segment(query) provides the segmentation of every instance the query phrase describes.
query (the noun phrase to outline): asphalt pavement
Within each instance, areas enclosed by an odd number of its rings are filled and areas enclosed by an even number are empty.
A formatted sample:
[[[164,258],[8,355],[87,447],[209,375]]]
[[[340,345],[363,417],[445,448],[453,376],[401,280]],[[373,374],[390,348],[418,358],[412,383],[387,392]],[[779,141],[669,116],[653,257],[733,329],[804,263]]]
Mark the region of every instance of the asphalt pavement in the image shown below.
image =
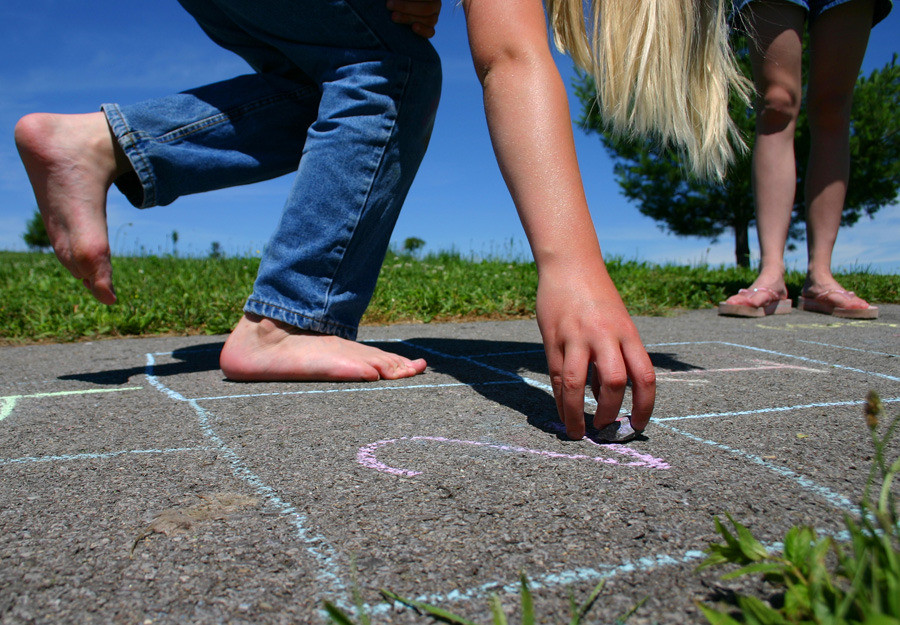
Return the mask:
[[[235,383],[224,380],[216,362],[224,337],[173,337],[0,348],[0,623],[319,623],[324,599],[350,609],[357,590],[376,624],[422,622],[413,611],[381,601],[379,588],[445,607],[480,623],[489,622],[488,597],[496,592],[512,614],[520,571],[528,575],[543,622],[568,622],[570,592],[579,601],[601,580],[607,581],[588,622],[610,623],[645,598],[629,624],[705,622],[694,602],[724,599],[743,583],[721,580],[717,571],[695,571],[709,542],[716,539],[713,517],[731,513],[768,545],[776,545],[791,524],[808,524],[825,533],[840,533],[843,514],[857,511],[873,453],[860,406],[870,388],[879,392],[890,415],[900,412],[900,306],[883,305],[876,321],[851,321],[805,312],[759,319],[722,318],[710,309],[671,317],[635,319],[658,374],[658,398],[653,420],[643,435],[625,445],[567,440],[557,420],[537,325],[531,321],[365,327],[360,339],[429,362],[427,373],[410,379],[369,383]]]

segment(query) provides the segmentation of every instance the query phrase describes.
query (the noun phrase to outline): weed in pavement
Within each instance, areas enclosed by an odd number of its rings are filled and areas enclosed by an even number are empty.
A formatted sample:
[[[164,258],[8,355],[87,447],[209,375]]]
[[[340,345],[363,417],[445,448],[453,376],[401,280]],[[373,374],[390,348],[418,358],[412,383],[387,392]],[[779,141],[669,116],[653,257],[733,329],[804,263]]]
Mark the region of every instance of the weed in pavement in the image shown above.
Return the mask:
[[[723,576],[726,580],[756,573],[784,592],[778,608],[754,596],[736,595],[737,610],[720,609],[700,604],[701,610],[712,625],[776,625],[789,624],[842,625],[847,624],[900,625],[900,520],[892,484],[900,469],[900,457],[890,460],[885,457],[886,447],[900,426],[900,414],[878,432],[883,410],[878,396],[870,391],[864,415],[876,450],[857,520],[845,514],[844,522],[849,539],[846,543],[829,536],[820,536],[811,527],[793,527],[785,535],[782,554],[771,553],[742,525],[729,516],[733,532],[716,519],[716,527],[725,543],[709,545],[708,557],[698,568],[732,564],[742,567]]]

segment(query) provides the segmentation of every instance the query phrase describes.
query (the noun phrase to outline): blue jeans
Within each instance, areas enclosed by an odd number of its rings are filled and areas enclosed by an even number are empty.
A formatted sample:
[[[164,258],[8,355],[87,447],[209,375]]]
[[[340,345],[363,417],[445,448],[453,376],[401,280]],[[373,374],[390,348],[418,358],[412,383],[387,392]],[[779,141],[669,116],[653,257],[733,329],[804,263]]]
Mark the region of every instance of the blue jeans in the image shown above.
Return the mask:
[[[429,43],[404,26],[392,23],[383,0],[178,0],[215,42],[243,57],[257,73],[130,106],[106,104],[101,107],[134,170],[115,181],[119,188],[137,208],[168,204],[183,195],[260,181],[296,171],[295,180],[276,230],[265,249],[254,289],[243,310],[308,330],[354,339],[361,316],[370,301],[398,213],[427,147],[440,93],[441,75],[439,58]]]

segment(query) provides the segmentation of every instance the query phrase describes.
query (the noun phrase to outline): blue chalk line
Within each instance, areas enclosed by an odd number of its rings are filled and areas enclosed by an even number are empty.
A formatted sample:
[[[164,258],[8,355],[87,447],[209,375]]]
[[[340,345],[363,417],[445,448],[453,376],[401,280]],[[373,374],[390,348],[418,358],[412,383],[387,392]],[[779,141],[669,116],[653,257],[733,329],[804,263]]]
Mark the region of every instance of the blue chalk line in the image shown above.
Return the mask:
[[[215,446],[215,450],[227,459],[231,466],[233,475],[247,483],[281,515],[287,517],[291,522],[300,541],[307,545],[306,550],[322,567],[316,572],[319,582],[346,596],[346,586],[339,576],[335,550],[323,536],[312,534],[306,527],[306,517],[297,511],[295,507],[284,500],[257,475],[244,465],[237,453],[222,440],[210,424],[210,415],[194,400],[188,399],[162,384],[154,374],[153,369],[155,362],[154,355],[148,353],[145,374],[150,384],[174,400],[187,402],[198,415],[198,423],[203,433]]]
[[[185,447],[184,448],[154,449],[123,450],[114,452],[69,454],[61,455],[31,456],[16,458],[0,458],[0,466],[14,464],[51,462],[62,461],[91,460],[113,458],[126,455],[134,455],[149,454],[147,455],[178,453],[186,452],[213,451],[210,447]]]
[[[827,407],[856,406],[860,406],[865,402],[858,400],[845,401],[814,403],[798,405],[766,408],[738,411],[711,413],[705,413],[672,417],[656,418],[651,419],[653,423],[661,423],[673,421],[718,417],[741,416],[745,415],[762,414],[772,412],[781,412],[805,409]],[[900,398],[881,399],[882,403],[893,403],[900,402]]]

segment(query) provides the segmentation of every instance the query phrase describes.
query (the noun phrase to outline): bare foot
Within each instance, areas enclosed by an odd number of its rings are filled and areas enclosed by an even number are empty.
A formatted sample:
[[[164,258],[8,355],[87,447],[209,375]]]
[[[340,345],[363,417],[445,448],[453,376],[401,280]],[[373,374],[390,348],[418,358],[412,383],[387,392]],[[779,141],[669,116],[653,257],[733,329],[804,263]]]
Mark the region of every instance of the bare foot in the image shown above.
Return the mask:
[[[414,376],[425,371],[426,363],[423,359],[412,360],[369,346],[335,336],[309,332],[267,318],[245,314],[227,340],[220,356],[220,366],[227,379],[238,381],[373,381],[381,379],[396,379]]]
[[[21,119],[15,127],[16,144],[32,185],[38,205],[52,245],[60,262],[104,304],[113,304],[117,300],[113,288],[106,218],[106,200],[108,189],[117,175],[123,172],[128,160],[118,153],[104,114],[99,113],[80,115],[31,114]]]

